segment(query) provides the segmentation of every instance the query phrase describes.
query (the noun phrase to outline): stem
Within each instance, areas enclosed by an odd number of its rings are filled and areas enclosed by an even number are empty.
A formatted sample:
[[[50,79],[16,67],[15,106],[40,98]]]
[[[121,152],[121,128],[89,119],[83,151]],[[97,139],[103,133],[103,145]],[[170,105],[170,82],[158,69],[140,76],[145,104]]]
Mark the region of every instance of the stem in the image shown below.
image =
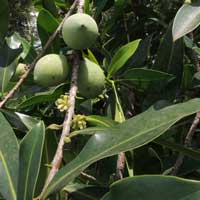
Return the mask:
[[[70,127],[71,121],[73,117],[75,108],[75,102],[77,90],[78,89],[77,84],[78,75],[79,65],[79,58],[78,54],[75,53],[74,55],[73,62],[73,67],[71,83],[69,94],[70,100],[69,98],[70,104],[70,106],[65,115],[65,118],[63,123],[63,127],[60,139],[58,144],[57,149],[52,162],[51,165],[52,167],[47,178],[45,185],[43,189],[42,194],[43,194],[52,180],[55,175],[58,171],[60,167],[62,161],[63,155],[63,148],[65,143],[64,139],[70,135]]]
[[[184,144],[185,147],[189,147],[191,145],[191,141],[195,131],[200,121],[200,112],[196,113],[196,115],[190,128],[187,134],[185,139]],[[177,173],[179,169],[183,162],[184,158],[184,154],[180,153],[174,165],[172,170],[171,175],[174,175],[174,177]]]
[[[120,152],[118,155],[117,161],[116,172],[116,179],[118,180],[123,178],[124,171],[126,162],[126,157],[124,152]],[[124,113],[120,103],[116,88],[115,83],[114,81],[110,80],[115,95],[116,105],[120,115],[120,119],[117,119],[118,122],[123,123],[121,122],[125,121],[125,118]]]
[[[78,2],[78,0],[75,0],[71,7],[70,8],[68,12],[65,16],[65,17],[55,31],[49,38],[47,42],[41,52],[36,58],[30,65],[27,65],[28,70],[24,73],[16,84],[8,93],[0,103],[0,108],[2,108],[5,104],[15,93],[20,87],[26,79],[32,70],[33,70],[36,63],[39,59],[43,56],[50,45],[54,40],[57,35],[60,31],[62,27],[64,22],[72,13],[72,12],[75,8]]]
[[[75,52],[73,55],[72,60],[73,58],[72,75],[70,89],[69,94],[69,98],[70,106],[65,115],[64,121],[63,123],[63,127],[60,139],[58,144],[57,149],[52,162],[52,167],[49,173],[45,183],[44,187],[40,196],[42,197],[50,183],[60,168],[63,156],[63,149],[65,142],[65,138],[70,136],[70,129],[71,121],[74,115],[75,111],[75,106],[76,96],[78,88],[77,83],[78,78],[79,66],[80,61],[78,53]],[[78,2],[77,9],[78,7],[78,12],[82,13],[83,11],[84,0],[80,0],[76,2]]]

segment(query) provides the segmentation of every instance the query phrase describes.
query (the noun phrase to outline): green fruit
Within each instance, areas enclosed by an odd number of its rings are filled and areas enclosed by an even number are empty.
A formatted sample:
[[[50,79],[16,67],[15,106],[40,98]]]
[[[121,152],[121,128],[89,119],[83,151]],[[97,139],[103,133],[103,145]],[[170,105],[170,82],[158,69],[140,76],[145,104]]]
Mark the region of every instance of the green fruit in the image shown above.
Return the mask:
[[[16,68],[15,74],[14,75],[12,79],[14,81],[18,81],[23,74],[25,73],[26,69],[26,64],[20,63],[19,63]]]
[[[105,82],[105,76],[103,71],[100,66],[94,63],[87,59],[86,59],[81,63],[79,71],[78,84],[78,88],[80,93],[83,97],[90,98],[94,98],[101,94],[104,88]]]
[[[91,47],[95,41],[99,34],[97,25],[95,21],[91,16],[86,14],[79,13],[71,16],[64,22],[62,30],[62,35],[65,42],[68,46],[74,49],[79,49],[77,50],[85,49]]]
[[[37,61],[37,62],[34,69],[34,81],[38,84],[45,87],[55,86],[65,81],[67,77],[69,70],[69,66],[66,57],[63,55],[52,54],[48,54]]]

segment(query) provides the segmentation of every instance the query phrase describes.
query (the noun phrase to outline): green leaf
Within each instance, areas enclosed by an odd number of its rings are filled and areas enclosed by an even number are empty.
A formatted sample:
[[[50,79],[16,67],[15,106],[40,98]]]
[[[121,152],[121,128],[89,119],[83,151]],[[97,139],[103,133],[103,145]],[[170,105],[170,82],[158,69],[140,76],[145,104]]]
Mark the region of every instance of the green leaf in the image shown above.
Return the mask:
[[[35,118],[31,117],[31,116],[16,112],[12,112],[8,110],[4,109],[0,109],[0,110],[4,115],[11,125],[16,128],[22,131],[26,131],[27,129],[29,130],[33,128],[33,126],[34,126],[40,121]]]
[[[188,33],[192,31],[197,27],[199,26],[200,22],[200,1],[198,0],[190,4],[185,4],[180,8],[175,17],[173,24],[172,32],[173,36],[173,41],[175,41]]]
[[[41,103],[53,101],[57,100],[58,97],[60,97],[60,95],[65,93],[66,89],[66,84],[62,84],[56,87],[50,88],[49,91],[37,93],[36,92],[35,96],[29,98],[25,101],[19,105],[19,108],[24,108],[29,106],[36,105]]]
[[[0,8],[0,43],[2,43],[2,41],[3,41],[8,29],[9,15],[9,9],[8,0],[0,0],[1,7]]]
[[[183,69],[184,48],[183,41],[182,39],[177,41],[174,44],[172,40],[172,35],[171,30],[172,28],[170,24],[168,28],[168,29],[164,36],[162,41],[160,44],[155,62],[153,69],[158,70],[171,74],[175,75],[177,80],[175,80],[179,83],[181,82],[182,73]],[[180,84],[175,84],[178,86]]]
[[[79,155],[70,163],[61,169],[56,175],[45,192],[42,195],[43,200],[50,194],[64,187],[67,183],[80,174],[80,172],[96,161],[106,157],[111,156],[123,151],[126,151],[137,148],[153,140],[163,134],[167,130],[174,124],[182,118],[197,112],[200,110],[200,99],[194,99],[187,102],[163,108],[159,110],[155,110],[154,107],[149,108],[147,111],[128,120],[120,124],[110,128],[103,128],[95,133],[89,140]]]
[[[113,126],[117,124],[118,123],[113,120],[107,117],[105,117],[97,115],[89,115],[91,116],[86,116],[86,120],[89,124],[91,126],[105,127],[109,127]]]
[[[110,64],[108,68],[108,78],[110,77],[120,69],[121,69],[128,60],[135,52],[136,51],[139,44],[141,40],[139,39],[122,46],[118,51],[117,51],[112,59]]]
[[[182,145],[178,144],[165,140],[164,140],[160,138],[159,138],[154,141],[154,142],[158,144],[166,147],[173,150],[174,151],[175,151],[179,152],[196,160],[200,160],[200,151],[191,149],[192,148],[187,148]]]
[[[137,176],[139,177],[128,178],[118,181],[111,186],[109,193],[104,196],[101,200],[117,200],[130,199],[139,200],[161,200],[159,199],[166,200],[199,200],[200,196],[200,182],[192,180],[183,179],[175,177],[165,176]]]
[[[23,50],[23,51],[20,56],[22,56],[20,57],[26,61],[26,62],[30,63],[36,58],[37,54],[33,46],[33,45],[30,44],[25,38],[21,37],[18,33],[14,33],[14,35],[12,36],[16,37],[17,40],[22,44]]]
[[[58,12],[56,7],[55,2],[54,0],[42,0],[43,4],[43,7],[50,12],[53,16],[58,17]]]
[[[96,1],[95,0],[94,5],[96,8],[94,16],[95,20],[96,19],[99,17],[103,10],[109,0],[102,0],[100,1]]]
[[[8,44],[6,43],[8,42],[4,42],[4,44],[0,46],[0,68],[4,67],[2,68],[6,67],[12,63],[18,56],[22,51],[22,49],[20,48],[14,49],[10,48]]]
[[[41,162],[43,148],[45,136],[45,128],[43,122],[39,122],[38,124],[31,129],[29,133],[25,136],[21,142],[20,147],[20,159],[19,172],[18,195],[18,199],[23,200],[29,200],[33,199],[35,189],[38,176]]]
[[[0,134],[0,181],[0,192],[3,196],[5,199],[12,200],[16,200],[17,183],[18,177],[19,156],[19,146],[17,140],[13,131],[11,127],[7,121],[4,117],[2,113],[0,113],[0,125],[1,129]]]
[[[39,13],[37,20],[37,23],[38,33],[42,43],[42,46],[44,46],[49,38],[54,32],[59,25],[59,21],[48,11],[44,9],[42,9]],[[47,53],[59,53],[60,49],[60,38],[58,37],[57,36],[51,44],[47,51]]]
[[[17,62],[18,59],[15,60],[9,65],[3,68],[0,67],[0,92],[3,96],[4,91],[5,92],[8,85],[14,73],[16,68]]]
[[[133,68],[133,69],[126,71],[125,74],[122,75],[118,81],[122,81],[126,80],[131,81],[148,82],[162,80],[167,80],[173,78],[173,75],[160,71],[150,69],[140,68]]]

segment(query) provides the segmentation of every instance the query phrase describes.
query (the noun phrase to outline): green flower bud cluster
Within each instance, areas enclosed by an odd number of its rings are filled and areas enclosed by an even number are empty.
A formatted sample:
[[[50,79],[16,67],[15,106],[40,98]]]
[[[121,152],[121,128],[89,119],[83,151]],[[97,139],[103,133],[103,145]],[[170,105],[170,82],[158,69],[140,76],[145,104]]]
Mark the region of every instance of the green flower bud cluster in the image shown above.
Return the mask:
[[[85,129],[87,125],[86,117],[87,116],[83,115],[77,114],[79,115],[74,115],[73,120],[71,122],[71,128],[74,130],[80,130]]]
[[[55,104],[60,111],[61,112],[66,111],[70,106],[70,104],[69,95],[65,94],[66,95],[61,95],[59,99],[56,100]]]

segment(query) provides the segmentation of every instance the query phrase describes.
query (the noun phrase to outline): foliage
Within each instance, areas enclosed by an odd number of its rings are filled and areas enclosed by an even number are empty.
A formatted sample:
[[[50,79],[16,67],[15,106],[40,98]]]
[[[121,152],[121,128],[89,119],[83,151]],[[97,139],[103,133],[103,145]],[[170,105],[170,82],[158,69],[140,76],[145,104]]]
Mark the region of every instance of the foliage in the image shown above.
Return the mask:
[[[121,200],[125,199],[150,200],[160,199],[161,195],[163,200],[191,199],[195,200],[200,198],[199,185],[200,148],[199,139],[199,128],[195,129],[190,146],[184,145],[184,141],[194,119],[193,114],[200,112],[199,88],[200,88],[199,61],[200,51],[198,42],[199,38],[200,0],[181,2],[177,0],[84,0],[84,12],[94,18],[99,28],[99,36],[91,48],[77,51],[79,57],[93,62],[100,66],[105,76],[105,80],[96,96],[92,98],[78,91],[76,96],[75,113],[71,122],[71,131],[69,137],[65,138],[64,152],[60,168],[51,182],[45,187],[45,182],[51,168],[53,159],[64,124],[63,120],[71,105],[69,93],[70,87],[69,77],[60,84],[52,87],[42,87],[34,82],[33,72],[25,79],[21,87],[17,90],[0,110],[0,200],[62,199],[83,200]],[[4,99],[9,92],[18,82],[14,77],[18,63],[31,64],[44,47],[49,38],[53,34],[72,5],[73,1],[69,0],[22,0],[18,1],[0,0],[0,100]],[[74,50],[65,44],[60,31],[51,43],[45,54],[61,54],[66,56],[70,64],[69,71],[71,79],[73,54]],[[124,180],[117,180],[117,155],[121,152],[125,152],[125,165],[123,171]],[[179,154],[186,156],[175,178],[169,175]],[[80,85],[87,91],[87,77],[85,73]],[[97,80],[98,73],[92,75],[91,79]],[[85,38],[77,38],[85,42]]]

